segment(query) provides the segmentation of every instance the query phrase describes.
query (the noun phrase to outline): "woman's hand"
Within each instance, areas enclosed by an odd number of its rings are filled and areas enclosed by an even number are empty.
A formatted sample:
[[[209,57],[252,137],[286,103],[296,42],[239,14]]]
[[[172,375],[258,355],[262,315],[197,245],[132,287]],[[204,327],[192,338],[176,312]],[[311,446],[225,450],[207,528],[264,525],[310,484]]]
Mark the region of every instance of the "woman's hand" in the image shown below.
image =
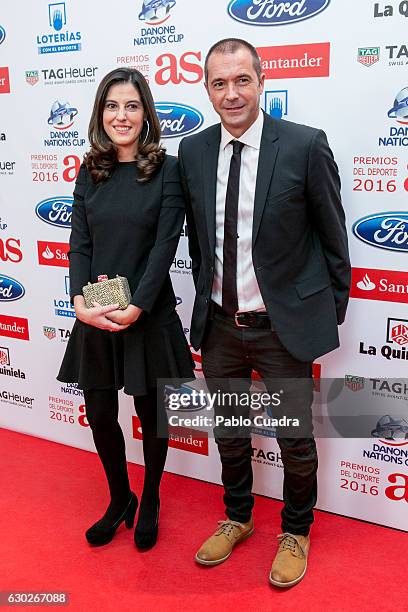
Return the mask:
[[[130,304],[125,310],[117,309],[111,311],[107,314],[107,318],[114,323],[127,326],[136,321],[142,313],[143,309]]]
[[[94,302],[94,306],[90,308],[86,308],[84,297],[79,295],[74,297],[74,305],[77,318],[82,322],[100,329],[115,332],[128,328],[129,324],[120,324],[108,318],[106,315],[113,312],[118,312],[118,304],[115,304],[106,306],[102,306]]]

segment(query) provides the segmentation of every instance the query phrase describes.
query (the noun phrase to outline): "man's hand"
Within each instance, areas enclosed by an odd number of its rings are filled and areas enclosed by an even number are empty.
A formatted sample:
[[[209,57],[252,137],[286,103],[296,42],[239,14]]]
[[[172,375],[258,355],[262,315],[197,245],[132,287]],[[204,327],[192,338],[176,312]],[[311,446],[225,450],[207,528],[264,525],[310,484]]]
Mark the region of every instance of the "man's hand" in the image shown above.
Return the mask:
[[[128,326],[132,323],[136,321],[142,313],[143,309],[130,304],[127,308],[123,310],[117,309],[111,311],[107,314],[107,318],[112,322],[121,325]]]
[[[106,315],[113,312],[124,312],[122,311],[118,311],[118,304],[115,304],[106,306],[102,306],[95,302],[93,307],[87,308],[85,305],[84,297],[79,295],[74,297],[74,305],[77,318],[82,322],[100,329],[115,332],[125,329],[129,326],[129,323],[125,324],[121,324],[109,319]]]

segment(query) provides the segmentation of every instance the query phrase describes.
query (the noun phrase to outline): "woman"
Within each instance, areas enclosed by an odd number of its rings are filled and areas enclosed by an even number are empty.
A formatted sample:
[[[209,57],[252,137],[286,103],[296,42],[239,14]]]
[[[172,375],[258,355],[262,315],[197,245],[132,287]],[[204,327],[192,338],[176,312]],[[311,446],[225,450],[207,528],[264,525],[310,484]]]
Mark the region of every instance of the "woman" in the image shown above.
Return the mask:
[[[123,434],[118,421],[118,388],[134,397],[135,408],[142,426],[145,469],[144,485],[134,537],[138,548],[149,548],[155,544],[158,532],[159,488],[167,453],[168,439],[157,435],[157,427],[167,427],[165,408],[156,401],[157,378],[193,378],[193,361],[175,307],[176,302],[169,274],[184,219],[184,206],[176,159],[166,155],[160,144],[160,126],[149,87],[141,73],[135,70],[120,68],[108,73],[99,85],[89,126],[90,151],[85,155],[75,186],[70,245],[70,291],[77,316],[58,377],[62,382],[76,382],[84,392],[86,411],[96,448],[104,468],[110,491],[110,503],[103,517],[87,530],[86,537],[90,544],[101,545],[111,541],[118,526],[124,521],[129,530],[133,525],[138,501],[129,484]],[[86,308],[81,288],[89,282],[96,282],[99,275],[127,277],[132,295],[131,304],[123,311],[117,305]]]

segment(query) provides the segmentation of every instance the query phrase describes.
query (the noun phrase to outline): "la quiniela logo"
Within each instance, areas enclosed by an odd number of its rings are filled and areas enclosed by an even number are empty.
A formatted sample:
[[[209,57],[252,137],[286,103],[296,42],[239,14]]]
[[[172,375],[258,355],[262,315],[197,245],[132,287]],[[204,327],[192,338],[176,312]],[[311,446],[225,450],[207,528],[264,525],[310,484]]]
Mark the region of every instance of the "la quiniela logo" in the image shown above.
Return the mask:
[[[81,50],[81,41],[82,37],[80,31],[73,31],[66,29],[67,23],[66,2],[58,2],[48,4],[48,22],[49,28],[53,31],[50,33],[37,34],[36,40],[38,47],[38,54],[44,54],[68,52]]]

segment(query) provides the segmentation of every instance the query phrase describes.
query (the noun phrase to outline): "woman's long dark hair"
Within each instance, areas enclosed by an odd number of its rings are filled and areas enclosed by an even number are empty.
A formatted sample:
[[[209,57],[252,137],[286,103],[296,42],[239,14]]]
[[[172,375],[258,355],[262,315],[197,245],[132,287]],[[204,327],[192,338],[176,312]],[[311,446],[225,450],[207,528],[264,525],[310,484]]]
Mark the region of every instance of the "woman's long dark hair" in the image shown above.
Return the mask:
[[[93,109],[89,125],[88,136],[91,147],[89,152],[84,157],[84,162],[92,177],[96,183],[106,180],[111,176],[114,166],[118,160],[116,147],[107,135],[103,126],[103,115],[106,98],[109,90],[112,85],[120,83],[132,83],[139,93],[143,107],[145,116],[149,124],[148,133],[146,121],[140,135],[138,148],[138,152],[135,158],[139,172],[139,182],[146,182],[158,171],[164,160],[165,150],[160,144],[161,131],[151,92],[147,82],[142,74],[138,70],[127,68],[118,68],[108,73],[102,80],[97,90]]]

